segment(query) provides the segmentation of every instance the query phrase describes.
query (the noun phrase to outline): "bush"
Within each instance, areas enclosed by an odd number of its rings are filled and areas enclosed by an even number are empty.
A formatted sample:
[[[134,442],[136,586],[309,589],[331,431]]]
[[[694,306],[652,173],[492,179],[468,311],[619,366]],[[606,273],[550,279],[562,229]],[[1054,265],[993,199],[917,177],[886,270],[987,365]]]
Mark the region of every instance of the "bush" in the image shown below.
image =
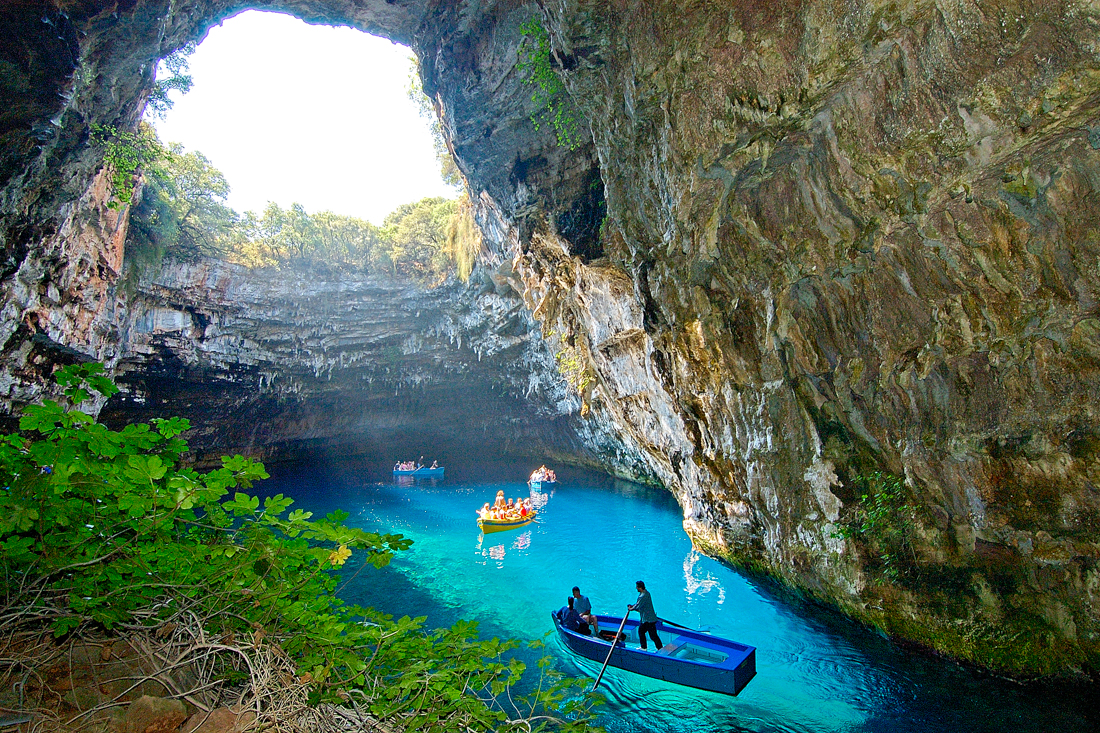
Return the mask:
[[[514,705],[507,713],[498,700],[524,673],[524,664],[506,656],[518,643],[477,639],[477,624],[464,623],[425,635],[420,618],[396,620],[378,611],[345,605],[336,594],[340,568],[357,552],[366,564],[380,569],[411,542],[399,535],[370,533],[343,525],[347,513],[336,512],[317,520],[281,494],[262,499],[244,492],[267,475],[262,464],[239,456],[223,458],[221,468],[202,474],[181,464],[188,421],[172,417],[111,431],[77,408],[96,392],[107,397],[117,390],[96,363],[63,368],[55,375],[69,405],[54,401],[26,408],[18,434],[0,436],[0,587],[6,611],[0,619],[2,637],[14,639],[16,628],[48,627],[56,637],[159,625],[182,614],[195,618],[213,635],[271,639],[296,662],[300,676],[314,686],[311,703],[345,704],[352,689],[368,700],[372,714],[423,730],[490,730],[540,718],[540,724],[583,731],[590,716],[588,699],[568,693],[574,683],[546,669],[548,685],[538,685],[522,715]]]

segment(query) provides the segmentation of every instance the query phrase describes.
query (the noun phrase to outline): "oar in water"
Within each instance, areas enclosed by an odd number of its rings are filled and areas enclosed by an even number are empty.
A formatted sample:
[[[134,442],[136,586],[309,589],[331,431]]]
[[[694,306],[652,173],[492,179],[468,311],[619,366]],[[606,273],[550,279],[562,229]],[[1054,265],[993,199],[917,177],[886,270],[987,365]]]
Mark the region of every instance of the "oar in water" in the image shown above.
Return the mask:
[[[658,618],[658,620],[668,625],[679,628],[696,632],[697,633],[709,633],[710,626],[707,626],[701,629],[696,629],[673,622],[663,618]]]
[[[629,609],[624,615],[621,623],[615,635],[611,641],[611,647],[592,689],[595,691],[598,687],[608,664],[615,647],[629,614]]]

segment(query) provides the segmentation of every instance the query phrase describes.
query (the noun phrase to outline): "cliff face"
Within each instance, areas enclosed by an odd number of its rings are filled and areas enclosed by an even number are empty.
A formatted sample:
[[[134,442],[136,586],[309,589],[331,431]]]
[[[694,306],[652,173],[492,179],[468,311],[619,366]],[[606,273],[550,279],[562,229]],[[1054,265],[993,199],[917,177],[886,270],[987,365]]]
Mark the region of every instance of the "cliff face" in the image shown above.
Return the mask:
[[[584,433],[612,425],[645,467],[620,459],[619,470],[651,473],[678,495],[689,534],[707,551],[782,579],[889,631],[985,665],[1025,672],[1095,667],[1100,659],[1100,527],[1098,382],[1100,315],[1097,304],[1100,206],[1099,8],[1087,1],[924,1],[556,2],[299,0],[247,6],[284,8],[312,21],[343,22],[413,44],[458,163],[468,177],[491,253],[484,266],[514,272],[527,309],[586,366]],[[87,124],[136,120],[156,60],[245,4],[227,0],[86,2],[6,10],[2,39],[12,104],[3,119],[2,206],[6,394],[11,403],[31,398],[40,379],[35,366],[77,351],[111,361],[124,339],[115,302],[87,272],[111,282],[114,225],[97,192],[98,155],[87,143]],[[522,22],[536,15],[551,34],[556,68],[580,116],[586,142],[574,151],[558,145],[551,125],[533,129],[531,92],[516,64]],[[903,491],[876,493],[866,482],[876,471],[905,480]]]
[[[625,449],[610,430],[587,431],[587,442],[579,439],[575,427],[581,403],[557,371],[555,355],[504,275],[481,272],[469,286],[452,285],[426,290],[385,278],[346,273],[245,268],[212,259],[189,263],[171,263],[137,282],[118,327],[121,345],[115,373],[122,392],[106,404],[99,415],[109,425],[174,415],[190,419],[189,446],[200,459],[214,459],[228,452],[244,452],[254,457],[282,459],[331,450],[387,459],[429,452],[440,461],[462,457],[476,446],[487,459],[495,455],[552,454],[576,463],[606,465],[606,456],[619,456],[620,472],[645,471],[640,455]]]

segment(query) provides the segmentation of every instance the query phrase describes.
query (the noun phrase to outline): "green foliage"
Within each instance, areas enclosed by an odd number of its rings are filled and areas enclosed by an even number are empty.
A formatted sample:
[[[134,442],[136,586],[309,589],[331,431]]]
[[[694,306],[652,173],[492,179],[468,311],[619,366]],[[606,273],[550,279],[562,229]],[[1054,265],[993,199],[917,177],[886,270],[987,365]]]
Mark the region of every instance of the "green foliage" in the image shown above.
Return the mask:
[[[579,113],[568,94],[560,76],[553,67],[549,34],[537,17],[532,17],[523,23],[520,30],[523,37],[519,52],[521,57],[517,66],[526,76],[522,83],[534,86],[535,90],[531,98],[537,110],[529,117],[537,131],[543,123],[549,123],[554,129],[559,146],[575,151],[583,142],[578,120]]]
[[[199,152],[186,153],[180,144],[171,143],[159,165],[145,172],[142,195],[131,211],[131,225],[125,254],[133,272],[157,267],[165,254],[180,259],[191,259],[201,256],[217,256],[226,252],[234,235],[238,216],[226,203],[230,188],[224,176]]]
[[[387,246],[386,251],[395,275],[401,273],[424,281],[436,278],[440,275],[451,270],[454,259],[448,248],[448,228],[457,211],[457,201],[440,198],[426,198],[418,202],[400,205],[384,219],[381,235]]]
[[[205,256],[221,257],[251,267],[318,267],[375,272],[429,284],[439,283],[455,270],[463,280],[468,278],[482,244],[468,197],[458,199],[430,198],[400,206],[388,215],[381,228],[365,220],[324,211],[311,215],[297,202],[286,210],[271,202],[262,213],[248,212],[241,217],[225,203],[230,190],[226,177],[200,152],[185,152],[177,142],[163,147],[151,127],[143,123],[136,136],[97,126],[92,138],[104,147],[106,160],[113,167],[116,195],[131,201],[135,171],[142,165],[145,183],[142,195],[131,210],[131,225],[126,252],[130,280],[158,267],[165,256],[184,260]]]
[[[136,173],[141,169],[150,169],[166,156],[166,152],[152,128],[144,123],[140,124],[136,133],[120,130],[113,126],[93,123],[91,127],[91,141],[103,151],[105,164],[111,168],[112,176],[113,193],[116,200],[109,203],[109,208],[117,209],[131,201],[134,189]]]
[[[237,223],[227,245],[227,255],[231,260],[250,266],[292,266],[299,265],[350,268],[383,273],[427,283],[439,282],[455,269],[457,243],[451,232],[455,219],[460,217],[458,201],[439,198],[428,198],[400,206],[388,215],[381,228],[361,219],[324,212],[311,215],[298,203],[285,210],[271,202],[261,216],[248,211]]]
[[[456,264],[458,277],[464,282],[468,281],[482,246],[481,233],[473,216],[473,207],[468,194],[463,194],[457,202],[455,213],[449,221],[447,233],[447,247]]]
[[[576,346],[563,341],[560,348],[555,355],[559,372],[583,399],[586,389],[594,380],[580,351]],[[558,334],[551,332],[547,338],[552,338]],[[582,413],[587,413],[587,404],[582,409]]]
[[[895,582],[908,575],[908,562],[914,555],[910,537],[914,529],[915,506],[909,501],[909,495],[902,477],[877,471],[868,475],[855,477],[862,490],[859,505],[850,521],[839,528],[835,536],[860,542],[877,558],[878,568],[884,577]]]
[[[300,678],[314,685],[313,702],[347,703],[350,691],[357,691],[375,715],[420,730],[586,730],[593,700],[572,693],[574,684],[546,667],[532,694],[513,703],[512,691],[525,665],[508,655],[517,643],[478,639],[476,624],[461,622],[450,629],[424,634],[421,619],[394,619],[378,611],[345,605],[336,594],[340,570],[347,562],[380,568],[411,542],[399,535],[370,533],[346,526],[344,511],[316,519],[281,494],[262,498],[246,492],[267,475],[261,464],[239,456],[223,458],[221,468],[202,474],[180,464],[188,444],[179,436],[190,427],[186,419],[160,419],[111,431],[77,408],[96,392],[108,396],[117,390],[97,363],[62,368],[56,375],[69,406],[53,400],[27,408],[20,422],[21,434],[0,436],[0,583],[6,624],[19,617],[34,625],[46,624],[59,637],[93,627],[115,629],[157,625],[182,613],[200,620],[209,633],[225,639],[248,635],[273,640],[297,662]]]
[[[189,57],[195,52],[197,45],[193,41],[164,58],[158,68],[158,76],[162,68],[167,75],[162,79],[157,79],[146,105],[146,110],[151,112],[153,116],[163,118],[168,111],[173,107],[174,102],[169,93],[175,91],[185,94],[189,92],[192,86],[192,77],[186,73],[189,67]]]

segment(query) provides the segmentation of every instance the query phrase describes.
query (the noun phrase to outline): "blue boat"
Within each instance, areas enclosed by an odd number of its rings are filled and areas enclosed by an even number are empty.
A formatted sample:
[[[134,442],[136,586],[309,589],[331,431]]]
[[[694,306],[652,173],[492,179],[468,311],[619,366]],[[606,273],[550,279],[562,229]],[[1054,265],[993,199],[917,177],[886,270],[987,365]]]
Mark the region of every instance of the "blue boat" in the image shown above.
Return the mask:
[[[690,687],[736,696],[756,674],[754,647],[696,631],[672,627],[658,620],[657,631],[667,641],[660,651],[652,648],[644,652],[637,643],[637,620],[628,617],[623,628],[623,634],[612,649],[611,640],[623,619],[619,617],[597,615],[601,636],[581,634],[564,628],[556,615],[552,613],[555,626],[562,641],[571,651],[602,665],[610,653],[608,665],[646,676]]]
[[[444,475],[444,467],[431,468],[422,466],[416,469],[406,470],[394,469],[393,474],[395,477],[400,476],[409,476],[417,478],[442,478]]]

